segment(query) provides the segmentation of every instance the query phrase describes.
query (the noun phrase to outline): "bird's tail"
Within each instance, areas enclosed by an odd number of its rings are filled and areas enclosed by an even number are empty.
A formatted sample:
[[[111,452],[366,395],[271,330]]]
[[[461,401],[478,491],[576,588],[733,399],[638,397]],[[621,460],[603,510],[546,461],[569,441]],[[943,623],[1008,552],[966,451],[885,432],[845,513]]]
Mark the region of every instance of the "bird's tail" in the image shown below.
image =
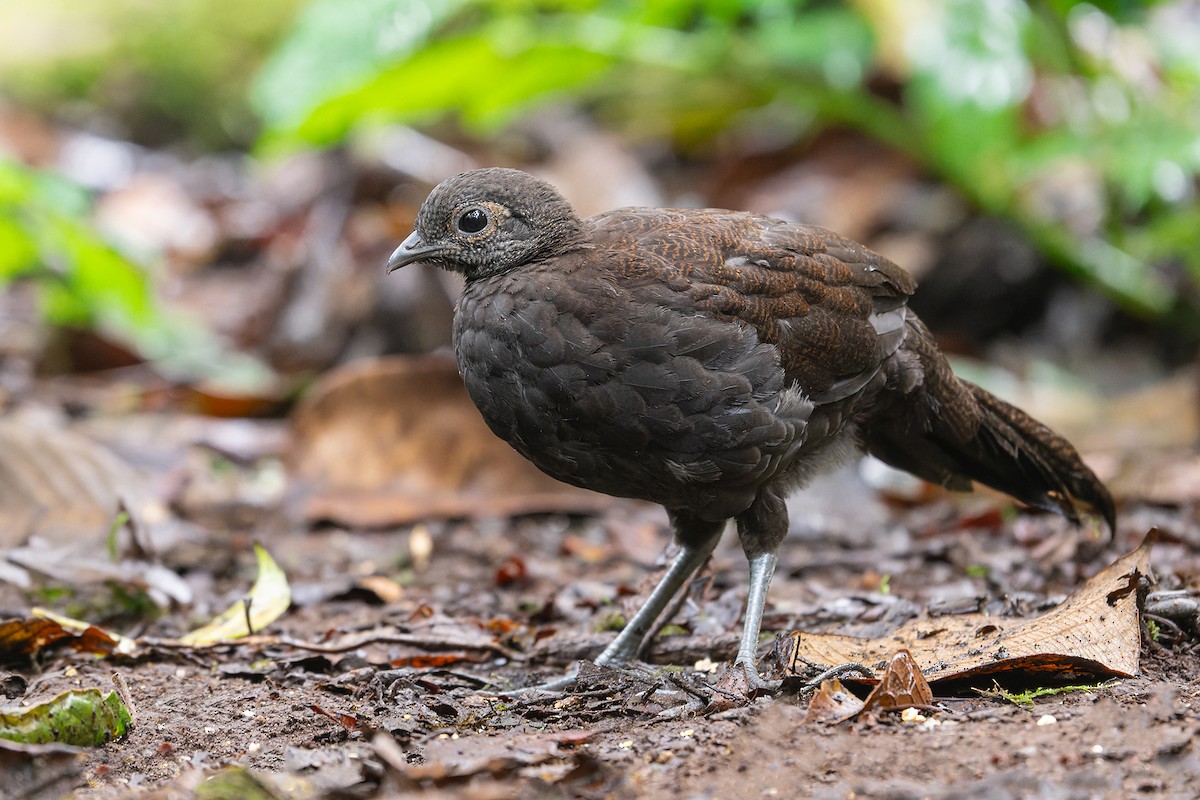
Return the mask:
[[[910,314],[909,334],[896,359],[897,386],[878,407],[876,424],[867,427],[863,443],[869,452],[887,463],[953,489],[969,489],[973,480],[1003,492],[1028,505],[1056,511],[1077,522],[1081,511],[1097,513],[1104,518],[1111,532],[1115,532],[1115,506],[1108,491],[1067,440],[1021,410],[972,383],[955,377],[922,323]]]

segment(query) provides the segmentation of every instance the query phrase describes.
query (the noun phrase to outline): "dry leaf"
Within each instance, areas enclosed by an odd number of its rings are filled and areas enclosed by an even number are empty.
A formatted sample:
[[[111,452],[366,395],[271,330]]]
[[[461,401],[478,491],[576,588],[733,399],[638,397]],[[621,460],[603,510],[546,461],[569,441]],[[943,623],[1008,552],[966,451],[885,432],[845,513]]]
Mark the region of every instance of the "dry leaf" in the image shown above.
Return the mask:
[[[1159,506],[1174,507],[1194,505],[1200,502],[1200,455],[1190,448],[1175,448],[1167,451],[1130,450],[1124,453],[1119,464],[1112,467],[1114,474],[1107,484],[1116,496]]]
[[[27,658],[56,643],[73,635],[56,622],[47,619],[25,618],[0,621],[0,663],[10,663]]]
[[[82,623],[66,625],[58,619],[50,619],[43,616],[0,620],[0,663],[16,663],[29,660],[47,648],[62,644],[79,651],[106,655],[118,650],[122,642],[129,642],[121,637],[115,637],[99,628]]]
[[[705,712],[710,714],[727,710],[748,703],[755,695],[757,690],[753,689],[745,664],[737,663],[726,668],[721,674],[713,686]]]
[[[258,574],[249,595],[243,600],[237,601],[206,625],[187,634],[180,638],[180,643],[191,646],[205,646],[232,639],[245,637],[261,630],[279,618],[291,605],[291,591],[285,575],[265,549],[256,543],[254,547],[257,560]]]
[[[357,716],[345,712],[335,711],[329,711],[318,705],[313,704],[308,707],[314,712],[325,717],[338,724],[345,730],[349,732],[359,731],[363,728],[360,720]]]
[[[1174,375],[1147,387],[1112,398],[1097,398],[1094,394],[1075,391],[1044,391],[1020,398],[1017,404],[1065,435],[1085,454],[1087,461],[1117,498],[1168,506],[1188,505],[1200,501],[1200,458],[1194,448],[1200,441],[1200,414],[1195,413],[1200,402],[1195,369],[1185,367]]]
[[[1130,676],[1138,673],[1141,641],[1137,589],[1140,580],[1148,573],[1149,551],[1155,537],[1153,531],[1139,547],[1098,573],[1061,605],[1035,619],[1018,619],[975,614],[914,620],[881,640],[794,631],[784,646],[785,675],[802,677],[813,668],[859,662],[880,670],[898,646],[907,647],[929,682],[970,679],[977,682],[981,677],[1014,672],[1052,674],[1055,679],[1083,675],[1099,677]]]
[[[487,659],[476,653],[469,653],[465,651],[457,652],[434,653],[404,656],[397,657],[389,662],[392,667],[406,667],[423,670],[448,668],[460,663],[481,663]]]
[[[62,744],[29,744],[14,742],[0,738],[0,783],[7,798],[68,797],[75,788],[84,783],[82,773],[85,761],[86,749]]]
[[[393,357],[360,361],[327,375],[301,402],[292,416],[295,444],[289,461],[294,473],[306,487],[305,515],[310,519],[331,519],[361,527],[400,525],[431,518],[510,515],[548,511],[596,511],[612,505],[610,498],[563,484],[541,473],[487,428],[465,391],[452,359],[433,357]]]
[[[384,576],[371,575],[361,577],[355,581],[355,586],[374,595],[383,603],[394,603],[400,600],[404,594],[404,587],[391,579]]]
[[[932,702],[933,697],[931,689],[918,664],[909,650],[901,648],[893,656],[879,681],[864,702],[863,711],[886,710],[900,710],[911,707],[928,707]]]
[[[804,721],[808,723],[822,723],[831,724],[851,719],[864,709],[864,702],[846,689],[837,678],[829,680],[824,680],[811,699]]]
[[[71,643],[76,650],[106,655],[114,652],[123,655],[133,654],[137,647],[136,642],[118,633],[101,628],[85,621],[72,618],[44,608],[34,607],[31,611],[32,615],[37,618],[53,621],[78,637],[76,641]]]
[[[160,606],[191,601],[191,588],[178,575],[151,560],[170,546],[173,521],[165,505],[147,491],[146,477],[98,443],[81,434],[36,418],[10,418],[0,421],[0,579],[28,589],[38,574],[79,588],[112,583],[145,591]]]
[[[487,772],[494,777],[524,767],[566,757],[563,748],[583,743],[592,737],[589,732],[563,731],[556,733],[536,733],[501,736],[476,736],[457,738],[441,737],[428,741],[425,747],[423,764],[409,766],[406,772],[408,777],[416,780],[429,779],[461,778]]]
[[[100,444],[80,434],[39,421],[0,419],[0,541],[0,549],[23,546],[32,536],[51,544],[77,544],[84,539],[91,558],[120,511],[124,509],[134,522],[128,533],[149,532],[169,514],[163,505],[145,492],[145,477]],[[123,543],[123,549],[144,552],[154,550],[149,536]]]
[[[1081,413],[1081,405],[1079,396],[1071,396],[1048,416],[1047,423],[1059,429],[1055,423],[1061,421],[1069,434],[1075,429],[1079,431],[1079,440],[1087,451],[1127,454],[1133,457],[1148,451],[1171,450],[1200,441],[1200,416],[1196,415],[1198,389],[1195,371],[1189,367],[1148,387],[1090,405],[1094,407],[1094,414]]]

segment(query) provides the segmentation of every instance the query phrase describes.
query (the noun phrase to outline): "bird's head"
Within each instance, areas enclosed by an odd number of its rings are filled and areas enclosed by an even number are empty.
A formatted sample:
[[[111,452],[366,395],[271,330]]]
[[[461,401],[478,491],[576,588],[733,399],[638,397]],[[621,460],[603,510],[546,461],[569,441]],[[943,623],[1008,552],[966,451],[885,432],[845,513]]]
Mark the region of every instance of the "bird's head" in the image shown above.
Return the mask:
[[[550,184],[522,171],[498,168],[488,168],[467,172],[447,179],[434,188],[421,207],[413,233],[393,252],[387,264],[388,272],[418,261],[461,273],[469,279],[499,274],[532,261],[568,252],[583,243],[585,236],[583,224],[570,205]]]

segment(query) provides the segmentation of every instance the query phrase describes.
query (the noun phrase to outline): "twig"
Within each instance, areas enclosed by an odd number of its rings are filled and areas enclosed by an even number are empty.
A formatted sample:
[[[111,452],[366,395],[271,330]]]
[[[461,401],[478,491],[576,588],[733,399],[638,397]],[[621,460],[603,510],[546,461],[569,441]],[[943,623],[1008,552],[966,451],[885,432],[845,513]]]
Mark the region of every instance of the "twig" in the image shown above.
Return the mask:
[[[251,607],[253,599],[253,595],[246,595],[243,599],[243,606],[246,628],[249,635],[253,635],[255,632],[251,615]]]
[[[198,650],[241,645],[250,646],[283,646],[312,652],[333,654],[349,652],[371,644],[393,644],[434,651],[459,650],[470,650],[494,653],[515,662],[524,661],[524,655],[497,643],[474,643],[401,634],[389,634],[369,635],[353,641],[330,644],[303,641],[288,637],[256,634],[249,636],[201,645],[185,644],[176,640],[142,640],[142,644],[163,649]]]

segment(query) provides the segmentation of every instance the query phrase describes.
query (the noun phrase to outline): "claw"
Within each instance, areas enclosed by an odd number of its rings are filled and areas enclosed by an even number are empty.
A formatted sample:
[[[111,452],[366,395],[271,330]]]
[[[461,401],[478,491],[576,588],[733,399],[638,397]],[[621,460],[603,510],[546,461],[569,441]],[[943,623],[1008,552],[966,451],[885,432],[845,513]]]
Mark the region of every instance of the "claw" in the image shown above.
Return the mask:
[[[768,681],[761,677],[754,663],[738,660],[723,672],[713,687],[713,693],[705,711],[709,713],[722,711],[749,704],[758,694],[771,694],[777,692],[781,684],[781,681]]]

